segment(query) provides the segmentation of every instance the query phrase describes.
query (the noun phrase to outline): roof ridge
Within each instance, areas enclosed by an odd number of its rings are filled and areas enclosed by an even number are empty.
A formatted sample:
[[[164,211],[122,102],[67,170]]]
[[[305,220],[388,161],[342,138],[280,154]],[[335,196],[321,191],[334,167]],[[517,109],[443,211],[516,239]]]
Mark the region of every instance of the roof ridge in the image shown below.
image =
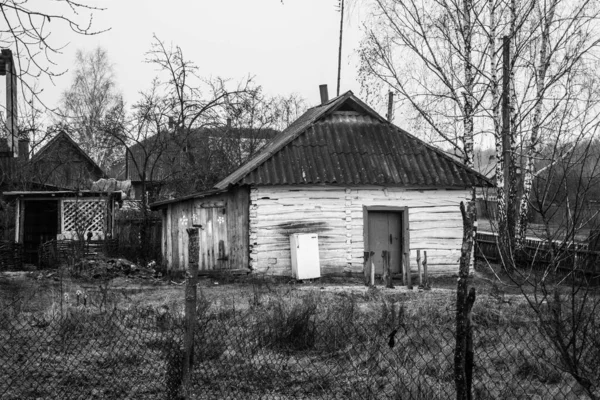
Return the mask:
[[[351,91],[347,92],[330,100],[326,103],[309,108],[305,113],[293,122],[283,131],[269,142],[253,157],[229,175],[213,186],[218,189],[223,189],[234,184],[245,177],[249,173],[257,168],[292,141],[306,131],[308,127],[317,121],[324,115],[349,98],[355,97]],[[308,117],[306,121],[301,121],[304,116],[312,112],[316,114]],[[297,123],[298,127],[293,126]]]
[[[84,155],[87,160],[92,163],[92,165],[100,170],[103,175],[106,175],[105,171],[88,155],[86,151],[85,152],[64,129],[61,129],[58,134],[54,137],[36,153],[31,157],[31,162],[37,161],[46,150],[55,142],[62,136],[66,137],[66,138],[80,153]]]

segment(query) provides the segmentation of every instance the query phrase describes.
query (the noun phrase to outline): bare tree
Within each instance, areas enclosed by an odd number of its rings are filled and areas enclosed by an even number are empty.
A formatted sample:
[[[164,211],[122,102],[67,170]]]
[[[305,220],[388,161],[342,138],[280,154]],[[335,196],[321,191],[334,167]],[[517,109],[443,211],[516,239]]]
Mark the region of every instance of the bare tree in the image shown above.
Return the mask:
[[[600,147],[595,133],[587,135],[562,132],[555,142],[546,144],[539,149],[536,162],[537,174],[532,185],[530,204],[535,213],[535,240],[525,241],[522,252],[512,254],[509,262],[519,267],[505,270],[504,278],[497,277],[501,284],[517,286],[537,318],[539,330],[545,350],[539,353],[541,357],[573,377],[582,392],[592,399],[599,399],[600,388],[598,380],[600,369],[598,361],[600,349],[600,294],[597,287],[600,277],[598,267],[600,260],[600,247],[598,241],[598,229],[600,225],[600,208],[595,201],[600,194]],[[594,131],[600,126],[596,122]]]
[[[105,169],[124,156],[121,146],[117,146],[116,138],[104,130],[108,123],[114,127],[114,121],[108,121],[118,116],[124,116],[124,103],[121,93],[117,90],[113,67],[109,59],[107,51],[100,46],[88,52],[81,50],[77,51],[72,83],[69,89],[63,92],[59,114],[59,122],[63,129],[68,130],[77,143],[82,147],[95,162]]]
[[[82,35],[94,35],[105,31],[96,29],[93,25],[93,13],[104,9],[92,5],[85,1],[64,0],[59,2],[44,3],[27,0],[1,0],[0,5],[0,11],[3,24],[0,30],[0,47],[11,49],[15,58],[17,74],[20,79],[22,93],[28,92],[36,97],[41,93],[41,89],[35,87],[34,83],[36,79],[42,76],[52,78],[63,74],[67,70],[58,66],[55,59],[68,43],[58,43],[52,35],[52,28],[59,26],[66,27],[75,34]]]
[[[597,27],[597,6],[586,0],[571,2],[556,0],[549,2],[529,1],[464,0],[455,2],[420,0],[375,0],[371,23],[365,26],[366,37],[361,48],[361,75],[366,94],[378,96],[389,87],[398,93],[409,115],[414,115],[414,128],[430,132],[458,154],[470,166],[473,131],[485,132],[495,140],[498,161],[496,175],[498,190],[500,235],[511,240],[502,240],[503,263],[507,267],[515,266],[516,254],[525,237],[531,188],[535,175],[534,167],[541,154],[538,150],[540,144],[556,142],[559,136],[569,131],[577,134],[593,130],[597,108],[596,98],[583,90],[596,82],[589,77],[596,68],[593,56],[597,53],[599,34]],[[508,84],[501,90],[502,47],[498,45],[498,36],[508,36]],[[458,292],[457,332],[465,316],[466,284],[461,285],[464,265],[462,258]],[[508,120],[504,127],[509,143],[503,144],[500,105],[502,93],[510,100],[506,106]],[[522,197],[517,199],[516,168],[525,159]],[[509,221],[517,217],[513,211],[519,203],[517,231]],[[510,172],[505,181],[503,172],[505,162]],[[525,154],[519,155],[518,148],[526,148]],[[516,247],[511,243],[516,232],[517,236]],[[457,373],[457,390],[461,378]],[[554,163],[562,161],[556,159],[547,162]],[[457,365],[459,360],[457,343]]]
[[[254,85],[251,78],[247,78],[236,84],[221,78],[203,78],[198,75],[198,69],[194,62],[185,59],[182,49],[178,46],[167,45],[156,37],[145,60],[158,68],[159,76],[156,82],[156,89],[163,112],[163,125],[172,130],[169,141],[171,150],[163,154],[162,161],[168,163],[177,174],[169,173],[171,183],[178,195],[209,188],[260,146],[264,141],[267,125],[277,123],[281,118],[274,106],[262,94],[259,86]],[[293,106],[295,100],[291,99],[288,104],[281,107],[281,114],[285,108],[288,117],[294,113]]]

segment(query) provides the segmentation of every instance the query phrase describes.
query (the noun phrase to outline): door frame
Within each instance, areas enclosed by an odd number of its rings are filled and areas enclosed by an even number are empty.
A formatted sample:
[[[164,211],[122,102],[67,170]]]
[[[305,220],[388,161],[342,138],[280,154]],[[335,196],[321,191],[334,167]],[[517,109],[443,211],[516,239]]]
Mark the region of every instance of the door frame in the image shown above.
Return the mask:
[[[404,268],[409,268],[410,241],[409,230],[409,207],[403,206],[381,206],[377,205],[371,206],[363,205],[363,236],[365,260],[370,247],[369,246],[369,212],[383,212],[401,213],[402,233],[402,251],[403,259],[401,262],[401,274],[404,270]]]

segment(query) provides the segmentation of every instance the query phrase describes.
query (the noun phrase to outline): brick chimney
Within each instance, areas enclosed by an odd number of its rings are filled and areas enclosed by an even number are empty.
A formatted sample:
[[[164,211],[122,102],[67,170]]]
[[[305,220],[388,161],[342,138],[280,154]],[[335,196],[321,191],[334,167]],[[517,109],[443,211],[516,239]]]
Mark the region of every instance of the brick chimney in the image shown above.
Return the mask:
[[[327,84],[323,84],[319,86],[321,102],[321,105],[323,105],[327,103],[329,99],[328,95],[328,91]]]
[[[0,55],[0,75],[6,75],[6,125],[9,150],[12,152],[14,157],[18,157],[19,153],[19,147],[17,131],[17,80],[16,71],[11,50],[9,49],[2,49]]]
[[[18,155],[20,159],[25,160],[29,160],[30,142],[31,141],[27,138],[25,139],[19,139],[18,144]]]

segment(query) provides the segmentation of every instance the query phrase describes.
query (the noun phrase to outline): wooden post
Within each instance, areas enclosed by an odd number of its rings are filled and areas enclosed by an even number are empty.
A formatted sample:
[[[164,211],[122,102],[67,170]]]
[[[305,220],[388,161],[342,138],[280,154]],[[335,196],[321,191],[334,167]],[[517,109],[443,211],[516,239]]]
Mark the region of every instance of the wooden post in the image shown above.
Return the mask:
[[[429,290],[430,289],[430,285],[428,280],[428,276],[427,257],[427,251],[424,251],[423,269],[424,277],[424,288],[425,290]]]
[[[404,286],[407,284],[406,279],[406,260],[405,262],[406,255],[404,252],[402,255],[402,285]]]
[[[388,258],[388,251],[384,250],[383,250],[381,255],[382,259],[382,267],[383,265],[382,272],[382,281],[383,285],[387,287],[388,276],[389,272],[388,267],[389,267]]]
[[[472,309],[476,295],[476,289],[471,286],[467,301],[467,308],[466,331],[467,336],[466,339],[465,371],[465,376],[467,395],[467,400],[472,400],[472,381],[474,358],[472,323]]]
[[[417,250],[417,258],[418,274],[418,278],[419,286],[417,287],[422,288],[423,286],[423,281],[421,265],[421,259],[420,250]]]
[[[198,271],[199,251],[198,228],[188,228],[187,232],[189,236],[188,252],[189,266],[189,274],[185,290],[185,328],[184,337],[183,370],[183,393],[185,398],[189,398],[191,391],[191,374],[193,369],[194,341],[194,335],[196,318],[197,296],[197,285]]]
[[[382,252],[383,262],[383,278],[386,288],[394,288],[392,280],[392,275],[390,261],[390,254],[387,250]]]
[[[370,286],[371,280],[370,253],[368,252],[364,252],[364,265],[363,270],[364,278],[364,282],[366,286]]]
[[[374,286],[375,286],[375,267],[372,258],[371,259],[371,285]],[[371,253],[373,253],[372,251]],[[372,257],[372,254],[371,255]]]
[[[412,279],[410,263],[410,253],[407,253],[406,256],[406,270],[407,288],[410,290],[414,289],[413,288],[412,283]]]

